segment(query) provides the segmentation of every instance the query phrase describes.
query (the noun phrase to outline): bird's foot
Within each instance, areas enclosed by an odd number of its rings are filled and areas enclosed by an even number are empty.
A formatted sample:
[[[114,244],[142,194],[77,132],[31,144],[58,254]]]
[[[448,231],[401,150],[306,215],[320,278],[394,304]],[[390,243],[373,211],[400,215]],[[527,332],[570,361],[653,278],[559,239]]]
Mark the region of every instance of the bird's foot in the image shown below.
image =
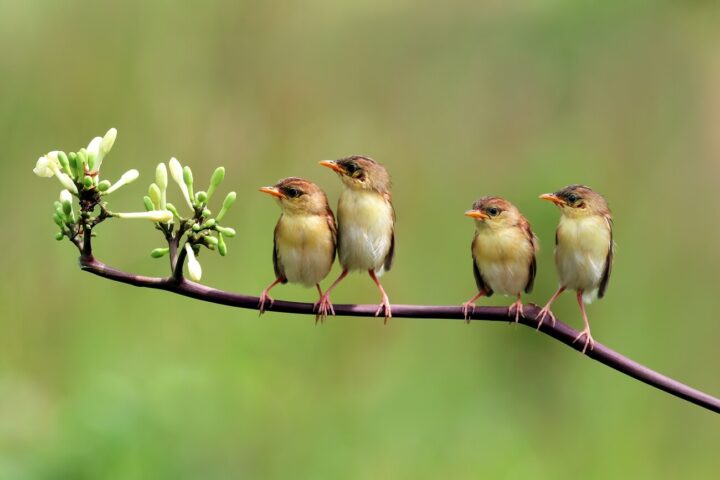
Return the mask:
[[[544,322],[545,318],[549,316],[552,326],[555,328],[556,320],[554,315],[548,306],[543,307],[537,315],[538,323],[537,330],[540,330],[540,328]]]
[[[468,325],[470,323],[471,317],[474,314],[476,306],[474,302],[472,301],[468,301],[462,304],[462,309],[464,316],[465,321]]]
[[[315,323],[317,324],[319,322],[322,324],[329,314],[335,315],[335,311],[328,295],[323,294],[318,301],[314,305],[313,309],[316,313]]]
[[[383,295],[382,301],[377,310],[374,316],[378,317],[382,311],[384,314],[384,324],[387,324],[389,320],[392,316],[391,308],[388,297],[385,295]]]
[[[582,353],[585,354],[589,345],[591,351],[592,349],[593,351],[595,342],[590,332],[590,328],[586,328],[572,341],[573,345],[577,341],[584,336],[586,337],[585,344],[582,350]]]
[[[524,316],[523,305],[521,299],[517,299],[512,305],[508,307],[508,316],[512,316],[514,310],[515,323],[519,323],[519,317]]]
[[[266,292],[268,291],[263,291],[260,296],[259,299],[259,315],[261,315],[265,312],[266,308],[265,304],[269,301],[269,308],[270,306],[271,308],[274,303],[274,299]]]

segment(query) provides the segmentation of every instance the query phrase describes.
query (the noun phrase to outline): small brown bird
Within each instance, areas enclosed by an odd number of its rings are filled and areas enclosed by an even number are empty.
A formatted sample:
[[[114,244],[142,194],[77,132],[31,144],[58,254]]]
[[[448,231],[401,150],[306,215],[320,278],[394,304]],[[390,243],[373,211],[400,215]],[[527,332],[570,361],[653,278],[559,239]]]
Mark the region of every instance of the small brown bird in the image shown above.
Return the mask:
[[[514,205],[503,198],[492,196],[484,196],[477,200],[465,215],[475,219],[476,230],[471,246],[473,262],[473,271],[478,290],[477,294],[462,305],[466,321],[469,323],[471,313],[475,308],[475,301],[482,296],[490,297],[495,292],[505,295],[515,295],[517,300],[508,308],[508,315],[514,312],[516,323],[523,314],[523,305],[521,299],[521,292],[531,293],[536,272],[536,262],[537,240],[531,229],[530,224]]]
[[[357,155],[334,161],[321,161],[320,164],[337,172],[346,188],[340,195],[337,212],[338,218],[338,257],[343,270],[340,276],[327,290],[323,297],[329,304],[329,295],[336,285],[352,270],[366,270],[381,292],[382,300],[375,316],[384,311],[385,323],[392,315],[390,303],[378,277],[391,268],[393,260],[395,240],[394,233],[395,216],[390,191],[390,178],[385,168],[370,158]]]
[[[585,308],[585,303],[590,303],[596,298],[602,298],[605,294],[612,268],[614,248],[612,216],[605,199],[589,187],[580,185],[572,185],[551,194],[544,194],[539,197],[554,203],[560,208],[561,216],[556,233],[555,261],[561,286],[538,315],[540,322],[538,328],[542,325],[544,318],[549,316],[554,326],[555,318],[550,309],[553,303],[562,292],[567,289],[576,290],[576,295],[584,323],[584,328],[574,341],[586,336],[583,354],[589,346],[593,350],[594,344]]]
[[[263,187],[259,190],[273,196],[277,199],[282,212],[274,231],[273,263],[276,279],[262,293],[259,300],[260,313],[264,313],[266,300],[274,303],[268,292],[279,283],[300,283],[308,287],[315,285],[321,298],[314,306],[317,312],[316,321],[323,321],[327,314],[332,308],[329,298],[323,295],[319,282],[327,276],[335,259],[337,232],[334,216],[329,206],[325,193],[314,183],[297,177],[291,177],[279,181],[275,186]]]

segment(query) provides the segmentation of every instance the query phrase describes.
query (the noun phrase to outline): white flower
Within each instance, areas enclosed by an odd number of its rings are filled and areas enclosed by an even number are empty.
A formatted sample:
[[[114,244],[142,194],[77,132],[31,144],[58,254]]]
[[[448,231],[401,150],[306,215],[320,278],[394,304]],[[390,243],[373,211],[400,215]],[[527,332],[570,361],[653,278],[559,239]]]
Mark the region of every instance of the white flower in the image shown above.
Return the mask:
[[[156,169],[156,182],[160,189],[162,190],[167,188],[167,169],[164,163],[159,163]]]
[[[65,189],[60,192],[60,194],[59,199],[62,204],[68,203],[72,204],[72,197],[71,193],[67,190]]]
[[[139,171],[135,169],[131,169],[121,176],[121,181],[123,181],[127,184],[131,183],[139,177]]]
[[[169,211],[165,210],[151,210],[153,211],[141,212],[118,213],[114,214],[114,215],[120,218],[127,219],[145,219],[150,220],[157,223],[166,223],[170,222],[173,218],[173,214]]]
[[[185,247],[187,254],[188,264],[187,262],[189,276],[192,281],[198,282],[201,280],[202,274],[202,268],[195,255],[190,245],[186,243]]]
[[[99,171],[104,158],[111,149],[117,136],[117,130],[114,128],[110,128],[104,137],[96,137],[91,140],[86,149],[89,157],[94,157],[95,158],[93,171]]]
[[[74,194],[78,194],[77,188],[73,180],[66,174],[58,171],[56,175],[61,184],[67,189]]]
[[[103,157],[110,151],[116,139],[117,135],[117,130],[114,128],[110,128],[106,133],[102,140],[100,147],[100,152]]]
[[[72,200],[73,202],[72,195],[66,188],[60,192],[59,199],[62,206],[63,212],[68,216],[71,221],[75,222],[75,217],[73,209]]]
[[[123,186],[132,182],[139,177],[139,172],[135,169],[131,169],[121,176],[121,178],[106,191],[102,193],[109,194],[115,191]]]
[[[163,209],[166,207],[166,194],[168,179],[167,174],[167,169],[164,163],[159,163],[156,169],[156,183],[160,190],[160,208]]]
[[[48,153],[44,156],[39,158],[33,171],[37,175],[41,177],[48,178],[52,177],[60,171],[60,164],[58,158],[58,151],[53,151]]]
[[[170,174],[173,179],[178,185],[186,202],[191,210],[195,210],[190,199],[189,192],[187,186],[184,181],[184,176],[183,169],[181,165],[177,159],[174,157],[169,160],[169,168]]]
[[[100,146],[102,142],[102,137],[94,137],[89,143],[87,147],[86,148],[87,153],[89,154],[93,154],[97,156],[101,155],[100,154]]]

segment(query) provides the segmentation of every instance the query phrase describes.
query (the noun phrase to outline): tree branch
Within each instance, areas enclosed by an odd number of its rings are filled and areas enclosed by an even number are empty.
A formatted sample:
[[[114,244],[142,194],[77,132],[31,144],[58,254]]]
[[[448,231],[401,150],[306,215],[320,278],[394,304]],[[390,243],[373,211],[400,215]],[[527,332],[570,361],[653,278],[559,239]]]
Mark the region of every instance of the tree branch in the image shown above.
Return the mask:
[[[80,257],[80,269],[108,279],[135,286],[163,290],[199,300],[228,306],[251,309],[258,309],[260,298],[211,288],[173,275],[164,278],[142,276],[127,273],[106,265],[92,257]],[[587,352],[587,356],[633,378],[714,412],[720,413],[720,399],[697,390],[650,369],[596,342],[594,349]],[[392,305],[393,317],[463,320],[464,316],[460,306]],[[559,320],[553,328],[547,320],[541,327],[540,331],[572,348],[582,351],[582,342],[573,343],[579,332]],[[474,320],[497,321],[509,321],[513,319],[505,307],[476,307],[472,316]],[[375,317],[377,305],[363,305],[342,304],[333,306],[337,316]],[[313,304],[284,301],[275,301],[273,305],[266,307],[267,311],[314,315]],[[532,328],[537,328],[538,322],[536,317],[540,309],[532,304],[524,307],[524,315],[519,322]]]

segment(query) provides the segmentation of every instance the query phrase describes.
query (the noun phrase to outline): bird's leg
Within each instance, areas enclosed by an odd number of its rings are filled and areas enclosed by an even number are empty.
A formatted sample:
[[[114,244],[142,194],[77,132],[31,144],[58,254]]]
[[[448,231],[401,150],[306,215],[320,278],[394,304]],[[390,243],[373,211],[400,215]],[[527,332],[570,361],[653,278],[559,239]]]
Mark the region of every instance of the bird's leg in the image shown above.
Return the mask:
[[[474,296],[466,302],[462,304],[462,308],[465,320],[465,322],[469,325],[471,317],[474,312],[476,307],[474,302],[481,297],[485,295],[485,291],[481,290]]]
[[[382,300],[377,311],[376,310],[375,316],[379,316],[380,312],[384,310],[384,324],[387,324],[388,321],[392,316],[391,308],[388,297],[383,287],[375,274],[374,270],[370,269],[368,272],[370,276],[373,280],[379,289],[382,296]]]
[[[270,304],[271,308],[275,300],[269,296],[269,292],[272,288],[278,284],[286,280],[282,277],[278,277],[267,287],[263,290],[259,298],[259,314],[262,315],[265,311],[265,304],[269,299]]]
[[[344,269],[340,275],[330,287],[326,290],[323,295],[318,284],[317,288],[321,295],[318,301],[314,306],[319,316],[322,308],[325,307],[325,317],[329,311],[334,317],[335,313],[329,296],[331,291],[348,275],[349,271],[348,269]],[[318,319],[316,315],[316,323]]]
[[[584,355],[589,345],[591,350],[593,350],[595,341],[591,335],[589,323],[584,303],[582,297],[582,292],[580,289],[577,293],[577,300],[580,307],[584,323],[584,329],[580,333],[573,341],[573,344],[585,335],[586,339],[585,344],[582,350],[582,352]]]
[[[317,312],[315,322],[318,323],[318,322],[323,323],[329,312],[335,315],[334,309],[329,297],[324,295],[319,284],[316,284],[316,287],[320,296],[318,302],[314,306],[314,310]]]
[[[538,319],[538,325],[537,330],[539,330],[542,325],[544,321],[545,317],[549,315],[553,327],[555,326],[556,320],[553,314],[550,309],[555,300],[563,293],[566,288],[565,286],[560,286],[559,288],[547,303],[541,310],[538,314],[536,318]]]
[[[521,299],[521,294],[517,294],[517,298],[515,302],[508,308],[508,316],[512,316],[514,310],[515,313],[515,323],[518,323],[520,316],[524,316],[522,300]]]

